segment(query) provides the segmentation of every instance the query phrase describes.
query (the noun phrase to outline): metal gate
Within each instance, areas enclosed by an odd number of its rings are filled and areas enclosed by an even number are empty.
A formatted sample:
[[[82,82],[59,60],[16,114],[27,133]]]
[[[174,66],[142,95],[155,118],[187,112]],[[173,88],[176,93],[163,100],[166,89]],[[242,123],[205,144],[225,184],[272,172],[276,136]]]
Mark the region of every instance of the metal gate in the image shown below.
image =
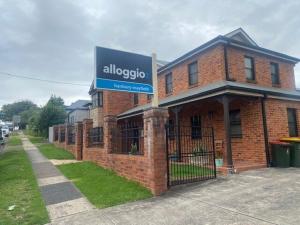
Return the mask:
[[[214,135],[213,128],[205,128],[198,126],[176,126],[169,123],[166,127],[167,162],[168,166],[168,184],[169,186],[207,180],[216,178],[215,154],[214,147]]]

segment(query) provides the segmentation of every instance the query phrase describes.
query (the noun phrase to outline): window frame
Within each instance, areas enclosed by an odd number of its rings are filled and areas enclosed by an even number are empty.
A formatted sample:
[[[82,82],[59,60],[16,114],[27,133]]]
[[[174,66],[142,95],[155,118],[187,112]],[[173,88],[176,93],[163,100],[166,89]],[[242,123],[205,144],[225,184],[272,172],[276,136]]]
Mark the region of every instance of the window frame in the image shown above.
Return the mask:
[[[255,62],[254,57],[249,56],[245,55],[244,58],[244,68],[247,82],[248,81],[254,81],[256,80],[255,67]],[[251,63],[251,68],[248,68],[246,65],[246,59],[250,59]],[[247,75],[247,71],[251,70],[249,71],[251,71],[252,78],[248,78]]]
[[[133,103],[135,106],[139,104],[139,97],[138,93],[134,93],[133,96]]]
[[[194,115],[190,117],[191,129],[191,139],[195,140],[196,139],[202,139],[202,119],[201,115],[197,114],[199,115]]]
[[[92,108],[103,107],[103,92],[99,91],[92,94]]]
[[[298,132],[297,115],[297,109],[295,108],[287,108],[287,114],[288,124],[288,128],[289,136],[292,137],[296,137],[298,136]],[[293,120],[295,121],[289,121],[289,112],[292,112]],[[295,129],[291,132],[291,129],[293,128]],[[290,126],[292,122],[293,126],[293,127]],[[292,134],[293,131],[294,134]]]
[[[193,86],[198,84],[198,61],[194,61],[194,62],[188,64],[188,78],[189,86]],[[196,72],[192,73],[191,72],[191,67],[195,65],[196,67]],[[195,80],[193,83],[190,81],[194,80],[191,78],[194,76],[195,76],[194,79],[195,77],[194,81]]]
[[[280,83],[280,79],[279,68],[279,64],[274,62],[270,62],[270,69],[271,79],[272,85],[279,85]],[[272,72],[272,66],[275,66],[275,73]],[[278,76],[276,77],[277,81],[276,79],[277,82],[272,82],[274,81],[273,78],[274,76]]]
[[[234,110],[230,110],[229,113],[230,130],[230,137],[233,138],[242,138],[243,136],[242,124],[241,117],[241,111],[240,109],[236,109]],[[239,133],[234,133],[234,135],[232,131],[233,131],[232,127],[234,126],[238,126],[240,131]],[[239,120],[231,120],[233,119],[233,115],[231,115],[235,113],[238,113],[239,115]]]
[[[173,79],[172,72],[168,73],[165,75],[165,93],[167,94],[171,94],[173,91]]]

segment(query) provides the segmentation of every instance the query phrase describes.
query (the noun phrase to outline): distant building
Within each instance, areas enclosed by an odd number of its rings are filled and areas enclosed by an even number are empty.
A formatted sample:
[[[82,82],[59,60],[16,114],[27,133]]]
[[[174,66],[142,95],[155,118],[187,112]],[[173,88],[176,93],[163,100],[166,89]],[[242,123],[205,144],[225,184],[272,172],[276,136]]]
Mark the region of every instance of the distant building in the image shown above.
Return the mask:
[[[66,107],[67,114],[68,114],[66,123],[73,124],[75,123],[83,120],[89,118],[89,107],[91,104],[92,103],[88,100],[77,100],[77,101]]]

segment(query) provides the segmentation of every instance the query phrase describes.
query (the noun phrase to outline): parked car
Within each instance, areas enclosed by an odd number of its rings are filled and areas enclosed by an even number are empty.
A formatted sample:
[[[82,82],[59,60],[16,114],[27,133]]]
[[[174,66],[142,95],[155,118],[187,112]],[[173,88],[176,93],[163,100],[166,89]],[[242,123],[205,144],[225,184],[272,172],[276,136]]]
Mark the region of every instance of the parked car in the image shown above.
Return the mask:
[[[0,125],[0,132],[1,130],[0,135],[0,145],[2,145],[6,142],[4,142],[4,137],[2,135],[2,128]]]
[[[9,132],[10,134],[9,127],[5,125],[6,126],[2,126],[1,132],[2,130],[2,137],[9,137]]]

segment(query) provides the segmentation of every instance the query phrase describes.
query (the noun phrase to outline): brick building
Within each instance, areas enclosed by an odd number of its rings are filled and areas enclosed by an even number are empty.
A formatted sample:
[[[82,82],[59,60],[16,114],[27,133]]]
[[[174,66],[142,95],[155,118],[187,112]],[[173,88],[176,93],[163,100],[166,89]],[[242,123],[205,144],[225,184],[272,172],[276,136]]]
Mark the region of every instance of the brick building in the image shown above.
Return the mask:
[[[120,92],[95,90],[92,85],[89,93],[92,97],[92,107],[89,120],[83,122],[83,140],[83,159],[94,161],[103,166],[114,169],[120,174],[137,181],[150,188],[155,193],[160,193],[166,189],[164,181],[166,174],[165,152],[169,145],[174,145],[174,157],[180,158],[186,151],[190,155],[199,145],[206,146],[204,133],[206,127],[213,128],[213,147],[224,158],[224,166],[220,170],[233,172],[269,166],[271,159],[269,148],[269,142],[288,136],[297,136],[300,131],[300,92],[296,91],[295,85],[294,68],[299,59],[258,46],[243,29],[239,28],[225,35],[220,35],[195,49],[164,65],[160,64],[158,70],[158,86],[159,108],[154,110],[151,106],[151,95]],[[122,145],[120,152],[126,154],[111,154],[118,143],[114,138],[113,127],[121,126],[128,123],[130,131],[125,134],[132,137],[134,145],[129,148],[142,154],[131,155],[127,146]],[[97,146],[89,146],[93,132],[88,135],[88,130],[93,130],[101,136],[96,142]],[[164,132],[165,123],[169,124],[168,136]],[[141,131],[138,124],[143,124]]]

